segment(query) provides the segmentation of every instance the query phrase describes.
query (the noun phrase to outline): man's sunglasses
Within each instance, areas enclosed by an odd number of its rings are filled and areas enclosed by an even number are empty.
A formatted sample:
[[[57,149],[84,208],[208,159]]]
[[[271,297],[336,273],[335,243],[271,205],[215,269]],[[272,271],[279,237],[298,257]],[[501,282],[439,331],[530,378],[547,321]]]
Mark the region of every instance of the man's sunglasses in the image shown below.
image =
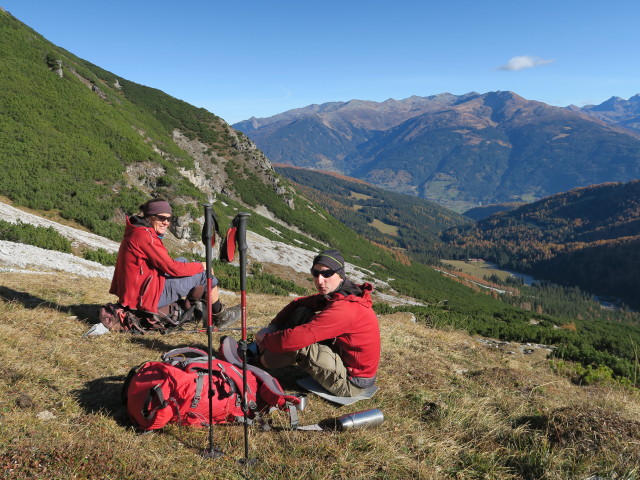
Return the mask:
[[[332,276],[337,272],[335,271],[330,269],[324,270],[318,270],[311,268],[311,270],[310,271],[313,277],[317,277],[320,275],[325,278],[328,278]]]
[[[155,218],[162,222],[170,222],[172,218],[171,216],[154,215]]]

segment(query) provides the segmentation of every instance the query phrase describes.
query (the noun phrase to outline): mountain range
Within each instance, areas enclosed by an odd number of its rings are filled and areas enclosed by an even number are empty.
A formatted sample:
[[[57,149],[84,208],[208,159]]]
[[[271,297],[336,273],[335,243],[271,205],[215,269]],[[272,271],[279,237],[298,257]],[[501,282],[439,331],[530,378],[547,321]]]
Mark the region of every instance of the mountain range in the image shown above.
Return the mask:
[[[637,129],[640,106],[638,94],[627,101],[613,99],[598,106],[560,108],[525,99],[512,92],[500,91],[481,94],[473,92],[458,96],[446,93],[427,97],[411,97],[404,100],[334,102],[297,109],[264,119],[254,118],[232,125],[247,134],[272,161],[302,167],[333,171],[361,179],[386,189],[430,199],[461,212],[482,204],[531,201],[574,188],[611,181],[628,181],[640,177],[640,133]]]

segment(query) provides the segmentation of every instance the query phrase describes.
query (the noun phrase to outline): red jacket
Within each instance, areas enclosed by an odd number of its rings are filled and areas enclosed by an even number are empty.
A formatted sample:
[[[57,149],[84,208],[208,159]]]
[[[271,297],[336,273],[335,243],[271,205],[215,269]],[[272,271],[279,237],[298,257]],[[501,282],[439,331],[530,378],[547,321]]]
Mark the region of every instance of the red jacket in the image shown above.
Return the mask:
[[[297,308],[303,306],[319,311],[308,323],[289,329],[281,330],[265,335],[260,346],[274,353],[284,353],[298,350],[312,344],[332,339],[331,348],[340,355],[351,377],[360,377],[371,378],[376,376],[380,358],[380,333],[378,320],[373,310],[370,293],[373,289],[372,285],[366,283],[361,285],[362,295],[335,293],[328,299],[323,295],[319,294],[298,298],[286,306],[274,319],[271,323],[277,327]]]
[[[157,313],[157,306],[164,287],[165,275],[172,277],[179,277],[192,276],[205,270],[202,264],[198,262],[184,263],[173,260],[169,255],[162,241],[153,228],[149,227],[136,216],[127,218],[124,236],[119,251],[111,286],[110,293],[118,296],[121,305],[134,309]]]

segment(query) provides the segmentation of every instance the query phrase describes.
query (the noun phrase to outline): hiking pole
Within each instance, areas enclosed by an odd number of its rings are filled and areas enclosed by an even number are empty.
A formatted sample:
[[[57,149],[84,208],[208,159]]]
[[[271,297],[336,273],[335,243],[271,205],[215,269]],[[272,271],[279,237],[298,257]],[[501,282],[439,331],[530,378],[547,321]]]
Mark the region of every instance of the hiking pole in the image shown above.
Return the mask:
[[[212,246],[214,219],[210,203],[203,204],[204,210],[205,220],[202,233],[202,240],[205,246],[207,283],[206,287],[208,353],[208,367],[209,389],[208,399],[209,403],[209,448],[200,453],[204,458],[215,459],[224,455],[224,453],[214,447],[213,440],[213,395],[214,391],[212,366],[213,358],[212,333],[213,328],[212,315],[212,304],[211,300],[212,292],[212,280],[213,278],[211,265],[212,259],[212,254],[211,250]]]
[[[247,346],[246,303],[246,252],[247,248],[246,235],[246,223],[250,214],[248,213],[238,213],[233,221],[237,226],[237,238],[240,260],[240,278],[241,300],[241,318],[242,338],[240,344],[242,362],[243,380],[243,387],[242,408],[244,415],[244,447],[245,455],[242,463],[247,466],[255,463],[255,460],[250,461],[249,456],[248,427],[248,411],[249,411],[247,399]]]

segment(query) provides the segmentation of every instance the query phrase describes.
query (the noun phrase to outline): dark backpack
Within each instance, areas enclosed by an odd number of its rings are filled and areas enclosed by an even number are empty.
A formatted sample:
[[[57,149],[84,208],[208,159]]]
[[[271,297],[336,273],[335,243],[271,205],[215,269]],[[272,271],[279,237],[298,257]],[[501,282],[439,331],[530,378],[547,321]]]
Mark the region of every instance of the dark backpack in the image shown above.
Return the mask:
[[[160,362],[155,361],[147,362],[131,370],[123,386],[122,397],[130,419],[140,430],[157,430],[170,423],[203,427],[209,425],[209,402],[210,388],[207,354],[201,350],[187,347],[172,350],[164,354]],[[211,411],[213,424],[218,424],[245,421],[242,403],[244,383],[241,367],[221,359],[214,358],[212,362],[212,374]],[[247,420],[252,421],[275,408],[289,411],[293,427],[297,427],[297,417],[296,406],[300,401],[298,397],[285,394],[275,379],[262,370],[263,375],[257,375],[251,371],[247,371],[247,402],[249,410]]]
[[[195,306],[190,306],[185,310],[177,303],[173,303],[159,309],[157,313],[144,312],[127,308],[115,303],[108,303],[99,309],[98,316],[100,322],[112,332],[127,332],[141,334],[154,331],[162,333],[166,333],[179,327],[193,318]]]

